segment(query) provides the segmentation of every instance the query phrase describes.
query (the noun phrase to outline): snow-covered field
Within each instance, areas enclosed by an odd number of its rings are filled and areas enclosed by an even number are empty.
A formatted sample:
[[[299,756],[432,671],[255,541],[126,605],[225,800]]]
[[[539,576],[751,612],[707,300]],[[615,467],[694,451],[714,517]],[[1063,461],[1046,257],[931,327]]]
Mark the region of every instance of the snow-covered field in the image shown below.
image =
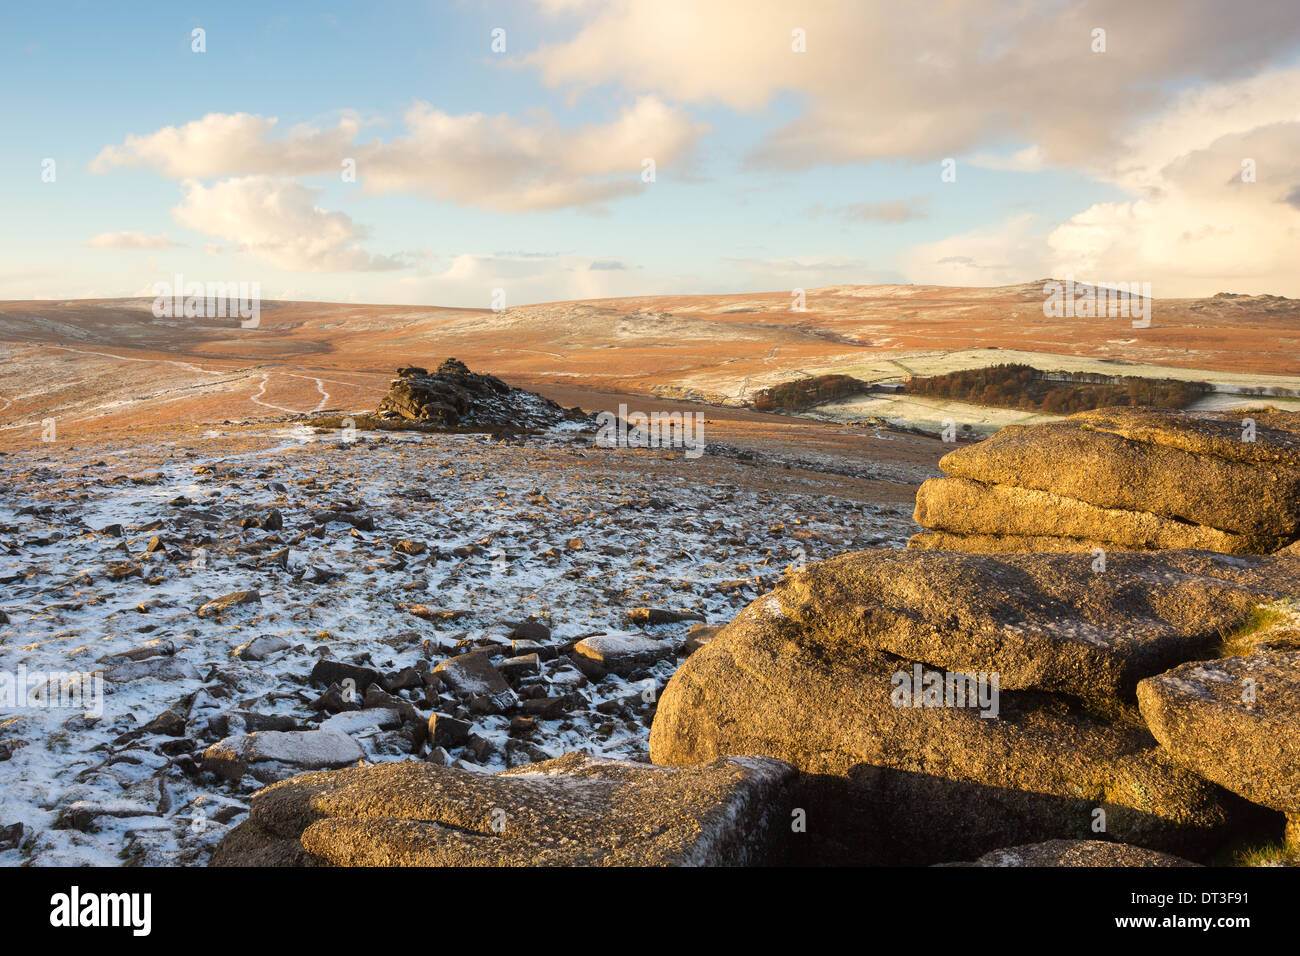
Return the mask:
[[[432,666],[469,648],[499,649],[499,662],[532,647],[509,642],[513,626],[532,616],[540,624],[537,673],[525,665],[509,677],[519,698],[559,700],[532,725],[512,727],[512,713],[472,713],[433,681],[392,690],[423,721],[435,710],[457,714],[474,725],[471,740],[433,756],[487,772],[576,750],[630,759],[644,757],[654,697],[679,663],[673,655],[627,677],[588,678],[571,663],[566,650],[584,635],[649,635],[682,652],[690,622],[640,625],[626,615],[634,607],[694,613],[711,624],[725,623],[791,564],[869,546],[901,546],[912,530],[909,507],[871,502],[861,481],[709,455],[690,461],[679,452],[597,448],[588,434],[560,433],[506,442],[479,435],[361,434],[351,443],[301,427],[264,425],[185,431],[96,444],[39,442],[0,459],[0,682],[50,673],[99,675],[103,693],[82,709],[0,698],[0,829],[22,823],[16,847],[0,851],[0,865],[204,863],[220,836],[242,819],[258,780],[223,781],[201,766],[203,751],[256,715],[304,730],[327,725],[353,737],[369,761],[427,758],[431,748],[381,707],[331,714],[307,678],[319,658],[369,667],[388,675]],[[198,615],[206,601],[237,591],[256,591],[259,598],[220,614]],[[238,650],[258,637],[257,655]]]

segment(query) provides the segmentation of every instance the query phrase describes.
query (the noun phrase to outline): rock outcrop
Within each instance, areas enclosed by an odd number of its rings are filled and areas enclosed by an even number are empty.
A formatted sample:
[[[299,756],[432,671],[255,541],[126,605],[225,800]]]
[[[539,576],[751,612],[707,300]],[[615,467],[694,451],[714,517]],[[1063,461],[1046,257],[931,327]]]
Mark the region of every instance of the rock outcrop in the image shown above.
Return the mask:
[[[1290,840],[1300,845],[1300,721],[1300,618],[1293,605],[1284,607],[1282,621],[1254,636],[1245,652],[1217,659],[1191,662],[1141,682],[1137,687],[1141,712],[1153,734],[1176,762],[1253,802],[1286,813]]]
[[[914,537],[908,547],[989,552],[1191,548],[1237,554],[1273,552],[1300,537],[1300,414],[1271,410],[1246,413],[1178,413],[1146,408],[1111,408],[1077,414],[1051,424],[1006,427],[986,441],[950,452],[939,463],[949,477],[927,480],[918,494],[914,519],[928,531]]]
[[[669,769],[575,754],[492,775],[409,761],[299,776],[264,789],[253,798],[249,818],[225,837],[213,856],[212,865],[458,866],[549,865],[742,865],[763,863],[781,854],[790,818],[788,785],[794,770],[777,760],[761,758],[722,759],[693,768]]]
[[[789,576],[685,662],[662,694],[651,734],[651,757],[659,765],[688,765],[732,754],[764,754],[799,767],[817,857],[859,862],[933,863],[1033,841],[1106,837],[1201,859],[1242,821],[1256,819],[1245,803],[1181,764],[1148,733],[1134,707],[1136,682],[1187,661],[1214,655],[1221,634],[1246,622],[1257,603],[1300,590],[1300,562],[1289,556],[1231,557],[1199,552],[1113,554],[1104,573],[1094,572],[1086,555],[989,556],[917,551],[848,554]]]
[[[479,427],[521,429],[548,428],[567,421],[584,422],[589,418],[577,409],[567,410],[536,393],[513,387],[491,375],[474,373],[457,359],[446,359],[432,374],[423,368],[407,365],[398,370],[398,378],[391,381],[389,391],[378,407],[376,414],[379,419],[401,420],[435,428],[464,428]]]

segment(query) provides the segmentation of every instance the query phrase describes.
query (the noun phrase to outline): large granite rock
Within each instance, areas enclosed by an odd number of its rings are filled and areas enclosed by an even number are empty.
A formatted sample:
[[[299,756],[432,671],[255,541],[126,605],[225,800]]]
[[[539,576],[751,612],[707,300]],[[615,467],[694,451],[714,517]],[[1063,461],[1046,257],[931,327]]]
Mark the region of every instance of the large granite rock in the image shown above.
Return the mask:
[[[1300,629],[1293,620],[1290,626],[1255,638],[1255,647],[1242,654],[1184,664],[1138,684],[1138,698],[1142,714],[1154,735],[1175,761],[1251,801],[1286,813],[1292,819],[1292,833],[1300,819]]]
[[[1089,555],[1035,554],[997,556],[881,549],[845,554],[784,577],[760,603],[795,622],[808,645],[829,656],[860,649],[884,652],[952,671],[997,672],[1001,690],[1038,689],[1066,693],[1093,701],[1132,700],[1137,681],[1189,660],[1213,655],[1222,633],[1244,624],[1257,604],[1300,592],[1300,562],[1290,557],[1233,557],[1205,552],[1120,552],[1108,556],[1105,571],[1096,571]]]
[[[1134,441],[1258,465],[1278,465],[1300,470],[1300,414],[1270,408],[1214,413],[1176,412],[1145,407],[1109,407],[1080,413],[1071,418],[1094,429]],[[1253,437],[1247,425],[1247,419],[1253,426]]]
[[[1300,582],[1300,564],[1290,557],[1237,558],[1200,552],[1118,553],[1100,575],[1077,555],[991,556],[907,551],[849,554],[788,577],[687,660],[666,687],[651,731],[651,757],[659,765],[688,765],[734,753],[776,756],[798,767],[818,853],[855,861],[929,863],[1049,838],[1093,838],[1102,812],[1108,838],[1200,858],[1230,834],[1236,821],[1254,820],[1246,804],[1176,763],[1141,725],[1129,703],[1137,679],[1214,652],[1219,632],[1245,622],[1255,604]],[[984,672],[986,687],[998,675],[994,706],[911,706],[897,695],[918,663],[952,672]]]
[[[781,858],[791,817],[789,786],[795,771],[779,761],[761,758],[723,759],[692,768],[670,769],[574,754],[491,775],[409,761],[300,776],[262,790],[253,798],[249,818],[224,838],[213,857],[212,865],[468,866],[603,865],[746,865]]]
[[[576,410],[567,411],[556,403],[535,393],[513,387],[491,375],[474,373],[456,359],[447,359],[432,374],[422,368],[407,365],[398,370],[399,377],[391,381],[389,391],[378,407],[377,414],[380,418],[399,419],[439,428],[486,426],[519,429],[545,428],[567,421],[585,420],[586,416]]]
[[[941,866],[1010,868],[1019,867],[1190,867],[1198,865],[1175,856],[1132,845],[1099,840],[1052,840],[1041,843],[1018,846],[992,851],[971,862],[940,864]]]
[[[1276,537],[1236,534],[1146,512],[1104,508],[1046,491],[961,478],[939,478],[923,482],[916,497],[914,520],[921,526],[936,531],[1010,539],[1006,551],[1120,549],[1202,549],[1232,554],[1267,553],[1278,549],[1285,541]],[[1017,538],[1063,539],[1062,546],[1011,547]],[[994,550],[990,547],[969,547],[975,541],[948,542],[967,550]],[[932,536],[917,543],[920,548],[933,542]]]
[[[1085,552],[1125,550],[1108,541],[1054,536],[1032,536],[989,534],[964,534],[941,531],[928,531],[915,534],[906,542],[909,550],[923,550],[954,551],[972,554],[1020,554],[1050,552]]]
[[[1080,413],[1057,423],[1003,428],[987,441],[950,452],[939,463],[947,478],[927,480],[918,493],[914,518],[926,531],[908,542],[912,549],[1002,553],[1087,550],[1191,548],[1234,554],[1275,552],[1300,537],[1300,414],[1280,411],[1193,413],[1122,407]]]

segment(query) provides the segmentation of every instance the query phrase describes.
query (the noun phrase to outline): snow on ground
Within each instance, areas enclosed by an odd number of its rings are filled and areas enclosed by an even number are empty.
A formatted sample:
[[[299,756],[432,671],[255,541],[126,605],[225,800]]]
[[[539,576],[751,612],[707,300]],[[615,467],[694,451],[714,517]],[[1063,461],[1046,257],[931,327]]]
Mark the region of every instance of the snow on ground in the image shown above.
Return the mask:
[[[644,759],[653,701],[680,661],[668,658],[630,676],[588,679],[563,652],[578,637],[642,632],[682,650],[690,622],[638,627],[624,616],[634,606],[698,612],[711,624],[725,623],[793,563],[869,546],[901,546],[913,529],[907,508],[866,502],[850,478],[841,497],[810,473],[710,456],[689,461],[679,452],[595,448],[590,435],[564,431],[515,441],[476,435],[363,433],[351,444],[297,425],[188,430],[137,443],[41,444],[0,458],[0,680],[51,672],[105,674],[101,713],[0,699],[0,827],[23,823],[20,846],[0,852],[0,865],[204,863],[221,835],[243,818],[257,779],[224,782],[198,765],[205,748],[240,727],[232,711],[286,718],[303,731],[327,725],[354,737],[370,761],[423,758],[430,748],[391,726],[392,711],[329,713],[313,706],[325,689],[306,680],[320,657],[391,672],[435,664],[470,647],[509,649],[511,627],[531,615],[547,627],[539,673],[510,678],[520,697],[564,698],[559,707],[522,734],[507,713],[470,713],[436,684],[395,691],[424,720],[436,709],[470,720],[476,737],[446,753],[458,766],[494,771],[577,750],[624,759]],[[261,599],[201,618],[196,610],[212,598],[247,589]],[[235,649],[263,635],[287,643],[261,660],[241,660]],[[274,509],[283,517],[279,531],[252,525]],[[348,520],[318,520],[327,511]]]

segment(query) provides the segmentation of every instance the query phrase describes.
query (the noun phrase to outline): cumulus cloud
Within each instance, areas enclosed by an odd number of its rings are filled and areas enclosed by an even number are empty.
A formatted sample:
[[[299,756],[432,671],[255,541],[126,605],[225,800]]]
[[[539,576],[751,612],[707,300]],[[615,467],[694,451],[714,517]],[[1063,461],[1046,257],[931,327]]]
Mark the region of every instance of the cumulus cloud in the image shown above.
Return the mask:
[[[379,271],[403,268],[408,264],[397,258],[369,254],[358,245],[367,232],[344,213],[324,210],[314,203],[321,191],[282,177],[252,176],[220,181],[208,187],[193,179],[182,184],[186,195],[171,213],[178,224],[233,243],[237,249],[283,269],[310,272]]]
[[[180,126],[168,126],[146,135],[128,135],[122,145],[104,147],[89,166],[93,173],[106,173],[117,168],[143,167],[155,169],[171,179],[200,179],[251,174],[296,175],[340,170],[342,160],[352,154],[352,147],[362,123],[354,116],[345,116],[334,127],[320,128],[304,124],[290,127],[282,137],[273,137],[279,119],[242,113],[228,114],[211,113]]]
[[[1300,296],[1300,210],[1287,201],[1300,183],[1300,122],[1271,124],[1246,133],[1231,134],[1173,160],[1163,168],[1146,197],[1130,201],[1095,204],[1056,227],[1047,238],[1055,270],[1111,280],[1151,280],[1156,296],[1195,296],[1230,290]],[[1243,159],[1256,162],[1256,182],[1242,181]]]
[[[718,103],[746,111],[760,108],[784,91],[799,95],[808,105],[801,115],[770,134],[755,155],[757,162],[783,167],[900,157],[924,162],[1017,141],[1037,150],[1018,159],[1076,164],[1113,153],[1128,124],[1167,105],[1175,85],[1200,80],[1221,82],[1253,73],[1260,64],[1289,52],[1300,35],[1300,19],[1288,4],[1251,4],[1249,10],[1223,0],[1079,0],[1035,7],[1031,17],[1019,0],[983,0],[943,6],[942,13],[920,17],[913,5],[837,0],[795,4],[784,0],[661,0],[653,4],[616,0],[586,15],[570,39],[543,47],[529,58],[550,85],[579,88],[615,83],[685,102]],[[1093,29],[1106,30],[1106,53],[1093,53]],[[807,53],[791,50],[795,29],[804,31]]]
[[[95,236],[86,242],[88,246],[96,248],[127,250],[160,250],[180,247],[182,244],[176,242],[165,235],[154,235],[136,231],[121,231],[123,232],[102,233]]]
[[[643,190],[643,160],[653,158],[657,172],[685,158],[705,127],[651,95],[638,98],[611,121],[567,130],[542,111],[523,121],[507,115],[450,114],[418,102],[405,113],[406,134],[387,140],[356,141],[362,124],[351,116],[330,127],[294,126],[281,137],[274,136],[277,119],[247,114],[211,114],[180,127],[167,127],[149,135],[128,137],[122,145],[105,147],[91,165],[96,173],[127,166],[151,167],[172,178],[195,179],[257,175],[298,176],[338,172],[345,160],[353,160],[362,190],[373,193],[403,192],[422,194],[453,203],[510,212],[538,210],[597,204]]]

